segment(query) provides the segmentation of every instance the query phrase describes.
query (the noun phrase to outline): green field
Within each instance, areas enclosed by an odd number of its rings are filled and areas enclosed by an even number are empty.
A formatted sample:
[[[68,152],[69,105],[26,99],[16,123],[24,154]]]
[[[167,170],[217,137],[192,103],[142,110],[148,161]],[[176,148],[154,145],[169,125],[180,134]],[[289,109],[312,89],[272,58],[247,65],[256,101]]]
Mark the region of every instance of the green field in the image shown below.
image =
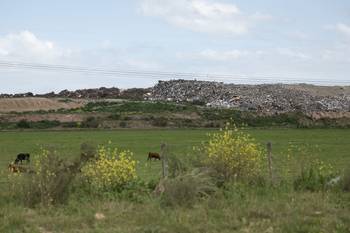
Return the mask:
[[[159,163],[153,162],[151,168],[145,168],[143,165],[147,158],[148,151],[160,151],[160,143],[166,143],[169,148],[169,152],[178,155],[191,153],[192,147],[199,144],[207,139],[207,133],[216,132],[213,130],[201,130],[177,129],[175,130],[126,130],[104,131],[44,131],[0,132],[0,166],[4,168],[15,159],[16,155],[21,152],[37,153],[41,147],[53,148],[58,151],[60,155],[71,157],[79,155],[80,144],[84,142],[90,142],[96,145],[107,144],[110,140],[114,146],[124,149],[130,149],[134,154],[136,159],[140,161],[139,170],[141,174],[150,173],[154,176],[159,173],[160,169]],[[300,145],[307,144],[313,146],[318,145],[320,149],[317,156],[321,159],[331,163],[340,168],[344,168],[346,164],[350,163],[350,129],[247,129],[247,131],[262,144],[271,141],[273,145],[273,154],[277,160],[279,155],[286,152],[289,143]]]
[[[156,197],[151,194],[153,190],[141,185],[134,190],[125,190],[124,195],[100,196],[90,195],[79,190],[73,191],[67,203],[48,207],[39,205],[34,208],[29,208],[7,191],[5,182],[0,180],[0,232],[115,232],[152,232],[156,233],[176,232],[180,233],[229,232],[350,232],[350,193],[339,189],[311,191],[305,190],[295,190],[292,185],[262,186],[243,184],[229,184],[224,188],[220,188],[212,195],[206,198],[197,200],[195,206],[168,206],[163,204],[161,197]],[[104,131],[34,131],[0,132],[0,158],[1,174],[5,180],[7,172],[5,167],[21,152],[28,152],[34,155],[40,151],[40,147],[54,148],[62,156],[71,158],[79,156],[80,143],[106,144],[111,140],[113,145],[133,151],[136,159],[139,161],[138,176],[145,181],[159,179],[161,166],[159,161],[152,161],[151,165],[145,166],[148,151],[158,151],[162,142],[168,145],[170,154],[181,156],[192,152],[192,147],[207,139],[206,134],[216,130],[199,130],[179,129],[177,130],[126,130]],[[334,165],[339,171],[350,165],[350,129],[288,129],[276,128],[274,129],[245,129],[261,143],[272,142],[274,160],[278,161],[287,150],[289,144],[319,146],[316,157]],[[102,220],[96,217],[97,212],[103,214]],[[181,190],[186,188],[179,186]]]

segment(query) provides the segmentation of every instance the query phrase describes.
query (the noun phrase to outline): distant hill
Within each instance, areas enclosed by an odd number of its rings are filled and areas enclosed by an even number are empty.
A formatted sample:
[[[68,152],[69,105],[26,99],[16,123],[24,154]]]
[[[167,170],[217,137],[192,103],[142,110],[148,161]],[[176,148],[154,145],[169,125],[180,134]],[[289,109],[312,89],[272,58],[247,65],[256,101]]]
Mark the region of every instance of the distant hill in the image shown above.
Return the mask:
[[[301,112],[309,114],[316,112],[350,112],[350,86],[319,86],[304,84],[269,84],[257,85],[227,84],[219,82],[184,80],[171,80],[169,81],[161,81],[153,87],[149,88],[134,88],[123,90],[116,87],[108,88],[103,87],[91,89],[84,89],[72,91],[64,90],[58,93],[51,92],[46,94],[39,94],[27,93],[11,95],[7,94],[1,94],[0,97],[2,105],[0,111],[10,111],[22,109],[24,111],[31,109],[37,110],[41,109],[44,110],[62,108],[71,108],[75,106],[81,106],[81,102],[74,101],[65,103],[51,98],[91,100],[120,99],[137,100],[166,101],[180,103],[190,103],[212,107],[230,108],[245,111],[254,111],[266,114],[270,114],[290,112]],[[20,97],[26,97],[26,100],[19,100]]]

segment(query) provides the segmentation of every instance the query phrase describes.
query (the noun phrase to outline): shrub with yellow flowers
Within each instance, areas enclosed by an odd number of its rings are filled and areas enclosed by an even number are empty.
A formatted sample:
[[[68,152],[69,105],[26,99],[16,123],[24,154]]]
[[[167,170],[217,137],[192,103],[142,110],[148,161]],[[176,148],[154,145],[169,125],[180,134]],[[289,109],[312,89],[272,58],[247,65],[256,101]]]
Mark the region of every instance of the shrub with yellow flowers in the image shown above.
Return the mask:
[[[226,124],[226,127],[217,133],[209,134],[209,142],[202,145],[200,149],[206,156],[205,162],[209,167],[214,168],[219,175],[221,175],[224,180],[252,178],[262,174],[264,162],[265,153],[263,148],[248,134],[239,129],[234,125],[230,128],[230,124]]]
[[[288,149],[286,154],[287,158],[283,161],[284,165],[282,168],[282,172],[284,172],[284,177],[288,182],[288,178],[292,178],[293,184],[295,189],[300,190],[304,190],[315,191],[324,189],[329,181],[338,175],[338,173],[335,169],[330,163],[320,160],[318,154],[320,152],[320,148],[316,145],[301,144],[297,145],[289,143]]]
[[[82,169],[82,175],[86,178],[88,182],[94,189],[107,191],[121,188],[128,183],[136,179],[137,178],[136,171],[136,167],[137,161],[132,159],[133,153],[128,150],[118,150],[118,148],[114,148],[102,146],[100,146],[97,151],[97,159],[86,164]]]

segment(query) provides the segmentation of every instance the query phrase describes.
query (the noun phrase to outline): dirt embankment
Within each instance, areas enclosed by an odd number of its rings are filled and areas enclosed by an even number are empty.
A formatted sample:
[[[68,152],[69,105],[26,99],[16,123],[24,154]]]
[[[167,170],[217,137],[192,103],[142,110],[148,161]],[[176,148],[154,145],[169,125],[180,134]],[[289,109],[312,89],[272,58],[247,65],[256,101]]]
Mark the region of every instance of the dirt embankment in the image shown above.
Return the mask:
[[[50,98],[26,97],[28,98],[6,98],[0,99],[0,113],[19,112],[24,112],[44,110],[70,109],[82,107],[87,102],[83,100],[73,100],[65,101],[64,99]]]

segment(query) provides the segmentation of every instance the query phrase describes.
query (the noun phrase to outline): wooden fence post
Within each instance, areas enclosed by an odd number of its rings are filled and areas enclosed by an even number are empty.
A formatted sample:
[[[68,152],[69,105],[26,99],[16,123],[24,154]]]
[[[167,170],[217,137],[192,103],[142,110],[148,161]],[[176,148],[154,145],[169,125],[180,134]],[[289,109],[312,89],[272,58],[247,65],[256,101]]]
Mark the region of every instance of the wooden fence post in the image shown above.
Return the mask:
[[[273,169],[272,162],[272,144],[273,143],[269,142],[267,144],[267,156],[268,162],[269,172],[270,178],[272,183],[274,183]]]
[[[168,176],[168,168],[166,152],[166,144],[162,143],[161,146],[161,152],[162,168],[162,177],[165,178]]]

